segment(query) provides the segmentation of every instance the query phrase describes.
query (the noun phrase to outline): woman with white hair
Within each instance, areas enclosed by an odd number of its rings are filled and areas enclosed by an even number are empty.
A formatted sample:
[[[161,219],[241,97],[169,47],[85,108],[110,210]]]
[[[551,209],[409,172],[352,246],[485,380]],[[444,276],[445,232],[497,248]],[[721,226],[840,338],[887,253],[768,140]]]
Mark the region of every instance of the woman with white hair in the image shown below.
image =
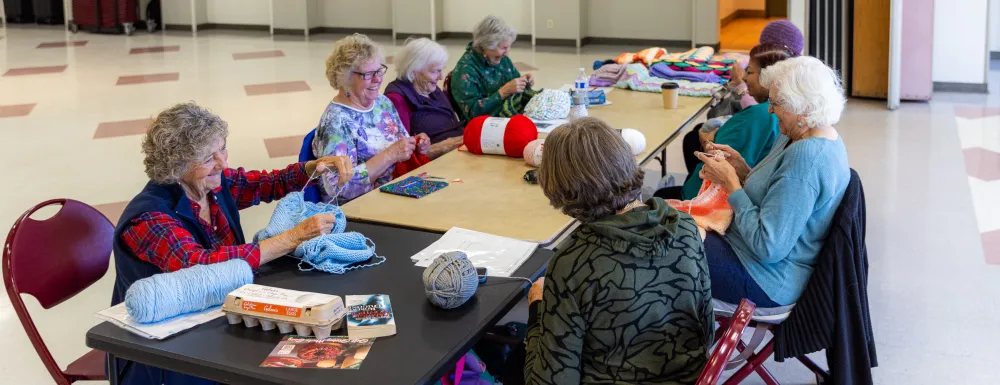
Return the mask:
[[[838,122],[845,105],[845,99],[838,74],[814,57],[798,57],[779,62],[763,70],[760,75],[760,84],[769,90],[770,111],[778,117],[780,134],[769,154],[751,169],[737,151],[728,146],[715,144],[706,147],[709,153],[721,150],[725,156],[721,157],[703,153],[696,154],[704,164],[700,177],[726,187],[734,214],[733,222],[724,236],[710,232],[705,242],[714,298],[733,303],[747,297],[761,307],[775,307],[796,303],[810,276],[834,215],[849,183],[850,174],[845,146],[834,125]]]
[[[463,120],[468,120],[477,116],[485,115],[507,117],[522,113],[528,102],[537,92],[531,89],[535,81],[531,74],[521,75],[508,56],[511,45],[516,39],[516,31],[501,19],[492,15],[479,22],[473,32],[473,41],[467,46],[467,50],[459,60],[451,77],[450,91],[459,108],[458,113]]]
[[[410,39],[395,56],[398,78],[387,85],[384,93],[394,105],[404,126],[411,135],[425,134],[429,137],[432,144],[442,144],[434,147],[444,152],[450,151],[461,145],[464,125],[458,118],[448,98],[438,86],[438,82],[443,79],[443,70],[448,58],[447,52],[441,45],[427,38]],[[437,155],[432,147],[432,158]]]

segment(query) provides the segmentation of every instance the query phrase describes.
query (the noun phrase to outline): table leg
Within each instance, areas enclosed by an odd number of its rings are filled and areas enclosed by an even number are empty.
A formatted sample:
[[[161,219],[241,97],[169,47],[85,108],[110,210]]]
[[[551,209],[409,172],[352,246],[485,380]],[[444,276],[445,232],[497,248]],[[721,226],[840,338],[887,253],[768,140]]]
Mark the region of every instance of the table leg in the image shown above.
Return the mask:
[[[661,152],[659,159],[660,164],[661,168],[661,178],[667,176],[666,157],[667,153],[665,147]]]
[[[106,364],[107,368],[108,380],[110,385],[120,385],[120,382],[118,378],[118,374],[116,362],[116,358],[112,353],[108,353],[106,357]]]

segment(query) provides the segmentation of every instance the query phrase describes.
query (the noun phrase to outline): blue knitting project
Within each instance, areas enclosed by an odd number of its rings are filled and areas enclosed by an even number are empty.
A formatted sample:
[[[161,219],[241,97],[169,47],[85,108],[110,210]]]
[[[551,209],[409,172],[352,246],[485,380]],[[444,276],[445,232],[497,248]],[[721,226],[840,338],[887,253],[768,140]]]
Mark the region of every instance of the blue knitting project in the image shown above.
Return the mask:
[[[294,250],[293,255],[301,260],[298,267],[303,271],[318,270],[335,274],[342,274],[346,271],[375,266],[384,263],[385,257],[375,255],[375,244],[358,232],[344,232],[346,225],[346,217],[338,206],[329,204],[306,202],[302,192],[291,192],[279,201],[268,225],[254,235],[255,242],[270,238],[293,228],[305,219],[318,214],[333,213],[336,217],[335,227],[330,234],[322,235],[302,243]],[[369,264],[357,264],[375,257],[379,261]]]

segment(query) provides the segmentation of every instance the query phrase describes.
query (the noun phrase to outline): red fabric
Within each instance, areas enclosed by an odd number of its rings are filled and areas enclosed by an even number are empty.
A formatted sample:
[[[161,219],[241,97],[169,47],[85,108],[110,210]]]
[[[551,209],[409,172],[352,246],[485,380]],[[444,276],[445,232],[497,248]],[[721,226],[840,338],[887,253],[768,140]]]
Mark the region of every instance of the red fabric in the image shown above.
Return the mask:
[[[429,163],[430,159],[425,155],[414,152],[409,160],[402,162],[396,163],[394,170],[392,175],[394,179],[406,174],[411,171],[416,169],[425,164]]]
[[[412,113],[412,111],[409,105],[403,96],[397,93],[386,93],[387,98],[392,102],[397,112],[399,117],[407,131],[407,133],[410,133],[410,120]]]
[[[538,133],[535,124],[528,118],[523,115],[515,115],[509,118],[504,128],[503,143],[504,151],[507,156],[514,157],[523,157],[525,147],[532,141],[538,138]],[[485,115],[474,118],[468,123],[464,132],[463,141],[468,151],[474,154],[483,155],[481,144],[483,125],[486,119],[491,117]]]

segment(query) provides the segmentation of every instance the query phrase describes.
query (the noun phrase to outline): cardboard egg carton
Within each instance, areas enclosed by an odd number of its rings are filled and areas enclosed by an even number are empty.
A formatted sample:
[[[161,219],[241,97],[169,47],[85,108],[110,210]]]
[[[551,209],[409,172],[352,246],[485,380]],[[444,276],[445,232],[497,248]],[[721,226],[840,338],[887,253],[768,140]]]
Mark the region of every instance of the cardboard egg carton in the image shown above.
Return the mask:
[[[345,314],[344,302],[340,296],[298,291],[253,284],[247,284],[229,293],[222,307],[230,324],[244,323],[245,327],[260,327],[266,331],[277,328],[283,335],[295,331],[297,335],[306,336],[313,334],[318,338],[327,338],[333,330],[340,328]]]

